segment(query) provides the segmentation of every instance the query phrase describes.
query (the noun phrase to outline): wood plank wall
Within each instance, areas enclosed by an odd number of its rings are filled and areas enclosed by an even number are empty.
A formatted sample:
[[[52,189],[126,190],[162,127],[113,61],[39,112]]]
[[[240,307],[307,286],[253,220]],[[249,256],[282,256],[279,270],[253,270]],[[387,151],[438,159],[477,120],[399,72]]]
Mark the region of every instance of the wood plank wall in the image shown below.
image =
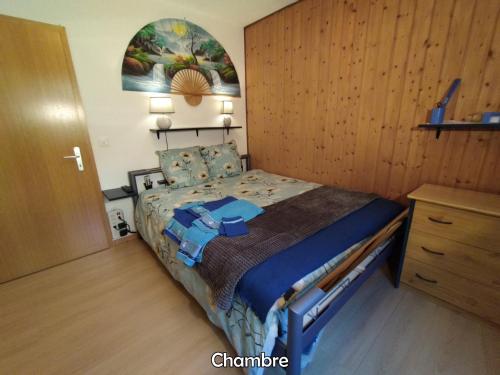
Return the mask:
[[[433,132],[414,129],[418,124],[426,121],[428,111],[443,95],[454,78],[462,77],[463,83],[447,110],[447,119],[464,119],[469,113],[500,110],[500,1],[492,0],[303,0],[249,26],[245,30],[248,143],[253,167],[284,175],[365,191],[373,191],[387,197],[398,199],[424,182],[491,192],[500,193],[500,132],[444,132],[437,141]]]

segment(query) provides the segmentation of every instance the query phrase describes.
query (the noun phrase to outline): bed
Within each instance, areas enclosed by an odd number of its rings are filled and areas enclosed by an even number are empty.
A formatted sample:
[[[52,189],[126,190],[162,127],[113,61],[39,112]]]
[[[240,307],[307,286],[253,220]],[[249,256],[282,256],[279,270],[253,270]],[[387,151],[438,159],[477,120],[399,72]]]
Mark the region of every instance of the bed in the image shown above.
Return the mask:
[[[312,359],[322,328],[375,269],[389,259],[397,288],[403,255],[402,248],[406,212],[401,208],[383,219],[383,227],[340,252],[293,283],[287,291],[273,302],[270,308],[263,311],[255,308],[246,296],[249,292],[244,282],[240,282],[229,310],[225,311],[218,308],[212,298],[211,289],[195,269],[187,267],[176,256],[179,245],[162,232],[173,215],[173,209],[193,201],[213,201],[229,195],[247,200],[261,207],[265,207],[288,198],[316,189],[321,185],[256,170],[246,171],[239,176],[221,179],[213,179],[203,184],[184,188],[172,189],[163,184],[160,170],[156,168],[129,172],[131,184],[139,194],[135,212],[136,226],[140,234],[172,276],[181,283],[205,310],[210,321],[223,330],[239,356],[258,356],[262,352],[268,355],[287,356],[289,361],[286,373],[292,375],[298,374]],[[157,182],[158,187],[144,191],[140,179],[145,175]],[[249,368],[248,373],[258,375],[263,373],[264,368]],[[351,261],[361,251],[365,254],[355,262]],[[349,262],[353,263],[349,268],[344,265]],[[266,270],[263,265],[260,275]],[[374,207],[372,211],[381,209]]]

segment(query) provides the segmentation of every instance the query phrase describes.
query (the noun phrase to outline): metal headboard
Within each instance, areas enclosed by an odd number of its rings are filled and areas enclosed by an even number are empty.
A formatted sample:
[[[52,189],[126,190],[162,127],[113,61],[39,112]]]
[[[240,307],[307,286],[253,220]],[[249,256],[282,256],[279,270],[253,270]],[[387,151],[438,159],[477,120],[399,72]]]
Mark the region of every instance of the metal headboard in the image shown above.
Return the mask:
[[[134,202],[134,207],[137,202],[138,197],[141,192],[145,190],[145,187],[142,187],[138,181],[142,176],[143,180],[145,176],[149,176],[154,187],[155,182],[159,186],[167,185],[167,181],[164,178],[160,167],[153,168],[130,171],[128,173],[129,183],[133,190],[135,194],[133,198]],[[251,169],[250,162],[250,155],[248,154],[240,155],[242,170],[247,171]]]

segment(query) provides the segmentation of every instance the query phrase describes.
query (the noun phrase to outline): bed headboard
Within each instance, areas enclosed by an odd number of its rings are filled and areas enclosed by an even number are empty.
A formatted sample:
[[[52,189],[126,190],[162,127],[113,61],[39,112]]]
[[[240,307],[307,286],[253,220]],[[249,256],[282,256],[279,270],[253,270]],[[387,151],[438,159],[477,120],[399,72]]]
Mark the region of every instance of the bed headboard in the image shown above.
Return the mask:
[[[138,195],[146,189],[146,185],[151,186],[151,188],[162,186],[167,184],[160,167],[153,168],[130,171],[128,173],[129,183],[133,190],[136,194],[133,199],[134,199],[134,206],[137,201]],[[247,171],[251,169],[250,164],[250,157],[248,154],[240,155],[243,171]]]

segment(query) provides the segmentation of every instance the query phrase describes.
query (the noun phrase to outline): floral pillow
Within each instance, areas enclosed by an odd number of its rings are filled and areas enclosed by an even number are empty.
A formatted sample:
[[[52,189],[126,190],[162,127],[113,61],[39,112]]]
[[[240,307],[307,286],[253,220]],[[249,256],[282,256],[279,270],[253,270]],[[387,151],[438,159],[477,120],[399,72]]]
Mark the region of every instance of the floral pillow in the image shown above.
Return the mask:
[[[237,149],[236,142],[232,141],[228,143],[212,146],[201,146],[200,149],[201,154],[207,164],[210,176],[211,177],[225,178],[240,175],[242,172],[241,161]]]
[[[205,162],[201,156],[199,146],[186,148],[166,150],[157,152],[160,162],[160,166],[169,186],[172,188],[177,188],[193,186],[206,182],[209,178],[208,168]]]

